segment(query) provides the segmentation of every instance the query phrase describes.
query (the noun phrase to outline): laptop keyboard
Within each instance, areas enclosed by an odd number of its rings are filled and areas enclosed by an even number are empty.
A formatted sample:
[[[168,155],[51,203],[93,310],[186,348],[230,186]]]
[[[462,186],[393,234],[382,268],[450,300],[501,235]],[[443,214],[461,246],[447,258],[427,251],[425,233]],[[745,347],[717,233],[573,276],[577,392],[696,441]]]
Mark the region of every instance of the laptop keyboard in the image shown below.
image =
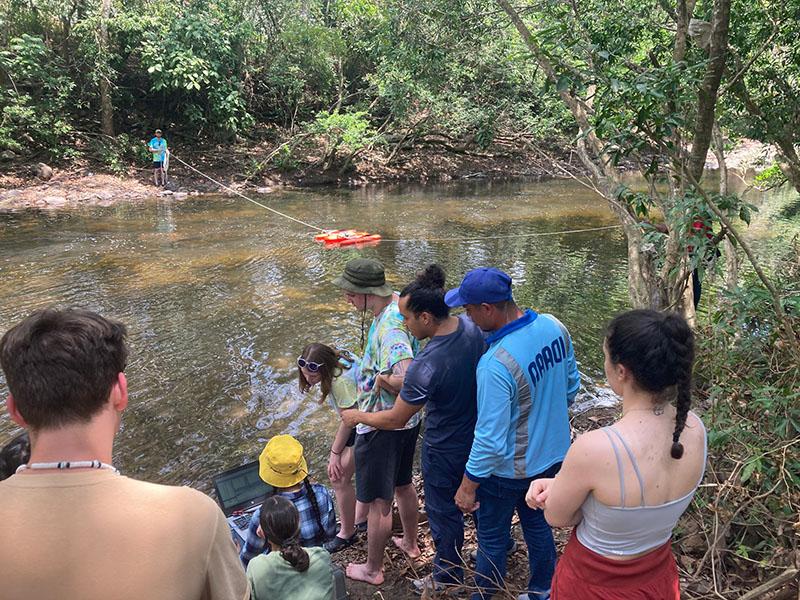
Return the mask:
[[[233,523],[241,529],[245,529],[248,527],[250,520],[250,515],[241,515],[233,518]]]

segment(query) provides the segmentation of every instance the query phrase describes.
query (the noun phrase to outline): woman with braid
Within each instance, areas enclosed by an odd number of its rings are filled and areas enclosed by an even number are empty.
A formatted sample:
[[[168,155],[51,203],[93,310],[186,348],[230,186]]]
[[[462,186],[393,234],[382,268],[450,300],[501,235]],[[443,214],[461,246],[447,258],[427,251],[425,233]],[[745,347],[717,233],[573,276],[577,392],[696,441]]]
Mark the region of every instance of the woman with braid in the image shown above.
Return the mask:
[[[330,492],[323,485],[310,483],[308,477],[308,469],[301,444],[290,435],[278,435],[269,440],[259,458],[259,474],[262,480],[273,488],[266,498],[280,496],[290,501],[300,513],[298,542],[302,547],[321,546],[336,534],[336,517],[334,505]],[[240,559],[246,568],[253,558],[262,553],[268,553],[270,549],[258,532],[261,508],[252,514],[245,543],[240,552]]]
[[[273,496],[266,499],[260,510],[258,533],[269,545],[272,551],[268,554],[259,556],[250,561],[247,571],[251,592],[251,600],[271,600],[276,599],[299,600],[334,600],[334,581],[330,556],[326,550],[316,547],[305,549],[300,545],[300,517],[294,503],[280,496]]]
[[[556,478],[533,480],[526,499],[530,507],[544,509],[547,522],[556,527],[576,526],[555,571],[550,598],[554,600],[615,600],[641,598],[680,600],[677,567],[669,545],[673,528],[689,504],[703,476],[706,459],[706,431],[700,419],[690,409],[694,351],[692,331],[680,315],[649,310],[635,310],[618,315],[610,324],[604,342],[605,370],[611,389],[622,397],[622,417],[611,426],[586,433],[574,441]]]

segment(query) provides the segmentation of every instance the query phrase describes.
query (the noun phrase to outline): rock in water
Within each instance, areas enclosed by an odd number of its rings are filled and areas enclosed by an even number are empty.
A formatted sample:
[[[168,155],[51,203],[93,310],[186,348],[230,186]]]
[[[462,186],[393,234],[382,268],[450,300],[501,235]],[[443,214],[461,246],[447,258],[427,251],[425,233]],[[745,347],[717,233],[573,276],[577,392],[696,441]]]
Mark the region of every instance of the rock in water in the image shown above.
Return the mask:
[[[43,163],[38,163],[36,167],[36,176],[45,181],[49,180],[53,177],[53,172],[52,168],[47,165]]]

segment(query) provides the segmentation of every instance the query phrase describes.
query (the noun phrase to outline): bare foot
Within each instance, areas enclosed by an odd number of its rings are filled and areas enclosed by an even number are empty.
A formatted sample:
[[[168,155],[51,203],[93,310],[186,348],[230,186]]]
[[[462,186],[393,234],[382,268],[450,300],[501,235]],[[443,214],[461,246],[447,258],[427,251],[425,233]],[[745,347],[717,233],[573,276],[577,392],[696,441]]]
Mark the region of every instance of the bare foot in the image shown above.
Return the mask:
[[[395,536],[392,539],[393,543],[410,558],[415,559],[421,556],[421,552],[417,544],[413,543],[412,545],[406,544],[406,543],[403,537]]]
[[[357,581],[362,581],[374,585],[381,585],[384,581],[384,575],[382,569],[374,573],[367,570],[367,567],[365,563],[358,564],[356,563],[349,563],[346,569],[346,576]]]

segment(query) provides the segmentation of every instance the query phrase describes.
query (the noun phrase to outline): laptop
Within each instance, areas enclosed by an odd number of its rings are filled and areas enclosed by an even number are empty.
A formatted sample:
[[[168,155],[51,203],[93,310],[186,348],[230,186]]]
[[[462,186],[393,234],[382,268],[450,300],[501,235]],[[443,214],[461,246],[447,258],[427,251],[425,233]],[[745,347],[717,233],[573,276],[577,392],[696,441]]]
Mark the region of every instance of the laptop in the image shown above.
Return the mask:
[[[259,461],[254,461],[226,471],[212,478],[217,499],[231,529],[240,539],[242,544],[246,540],[249,523],[253,512],[262,504],[265,496],[272,488],[259,477]]]

